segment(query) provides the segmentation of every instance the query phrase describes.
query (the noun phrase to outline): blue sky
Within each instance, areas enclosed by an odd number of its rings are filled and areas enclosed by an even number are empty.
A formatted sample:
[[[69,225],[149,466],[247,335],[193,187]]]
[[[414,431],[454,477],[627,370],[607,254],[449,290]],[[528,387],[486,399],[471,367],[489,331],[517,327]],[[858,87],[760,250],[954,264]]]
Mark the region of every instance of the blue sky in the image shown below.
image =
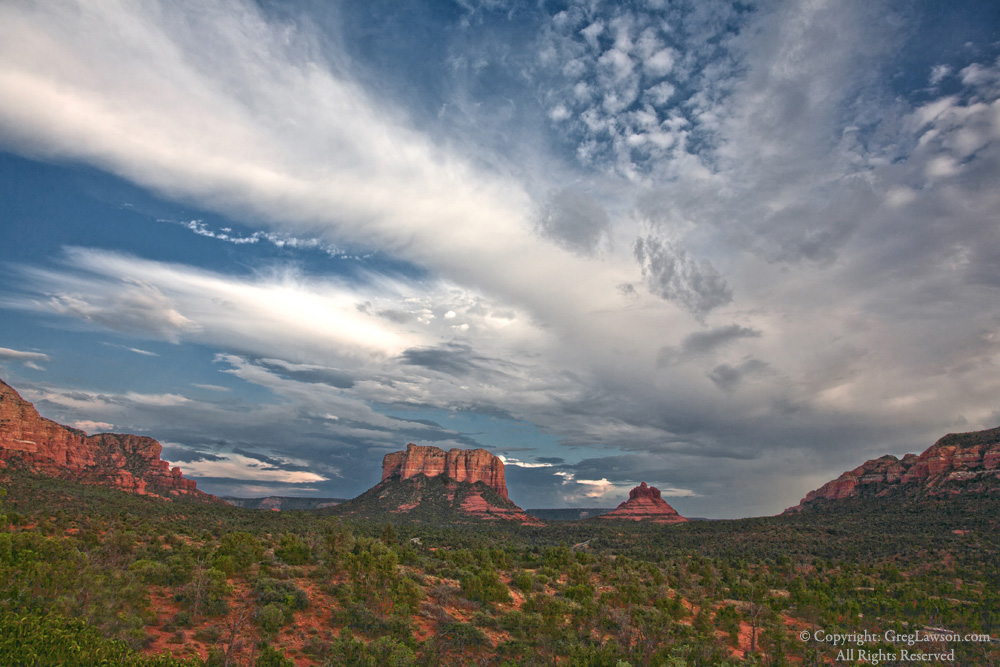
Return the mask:
[[[3,4],[0,16],[0,375],[49,417],[94,432],[110,430],[150,434],[202,489],[218,494],[355,496],[378,481],[382,455],[413,442],[450,448],[483,446],[505,457],[511,498],[524,507],[613,506],[640,480],[656,485],[683,515],[729,517],[777,513],[829,479],[873,456],[921,451],[945,433],[1000,425],[1000,9],[992,2],[558,2],[209,2]]]

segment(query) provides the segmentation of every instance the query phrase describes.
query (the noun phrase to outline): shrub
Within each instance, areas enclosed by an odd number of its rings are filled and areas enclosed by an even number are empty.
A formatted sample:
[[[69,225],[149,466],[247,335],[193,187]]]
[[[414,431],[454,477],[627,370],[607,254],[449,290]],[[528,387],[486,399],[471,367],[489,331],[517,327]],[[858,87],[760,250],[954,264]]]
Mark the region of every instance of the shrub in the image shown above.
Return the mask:
[[[495,571],[483,570],[477,575],[464,578],[461,582],[462,593],[467,599],[480,602],[497,602],[502,603],[509,602],[511,598],[507,587]]]
[[[281,537],[279,544],[275,549],[275,556],[288,565],[304,565],[312,561],[311,553],[309,546],[296,535],[291,533],[287,533]]]
[[[284,656],[284,652],[277,650],[270,646],[266,646],[258,657],[254,664],[254,667],[296,667],[295,663],[291,660]]]
[[[228,556],[232,559],[232,565],[235,572],[244,572],[252,565],[260,561],[263,556],[264,550],[259,540],[249,533],[242,531],[236,531],[225,534],[222,538],[215,557],[220,558]]]
[[[257,623],[263,633],[267,635],[274,635],[287,623],[289,614],[287,608],[283,605],[274,603],[270,603],[263,607],[257,615]]]
[[[253,590],[258,602],[262,607],[271,604],[279,604],[290,610],[302,610],[308,608],[309,602],[307,594],[292,582],[268,577],[260,577],[254,584]]]
[[[129,566],[129,570],[136,574],[144,583],[158,585],[168,585],[170,578],[170,567],[165,563],[142,559],[134,562]]]

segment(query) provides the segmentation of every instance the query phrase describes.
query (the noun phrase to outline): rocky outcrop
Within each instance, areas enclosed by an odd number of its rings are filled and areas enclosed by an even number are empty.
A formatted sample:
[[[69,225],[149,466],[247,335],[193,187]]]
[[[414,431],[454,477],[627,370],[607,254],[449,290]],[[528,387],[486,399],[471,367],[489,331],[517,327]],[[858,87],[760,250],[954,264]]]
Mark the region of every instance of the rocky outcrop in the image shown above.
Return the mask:
[[[678,514],[674,508],[664,501],[658,488],[648,485],[644,481],[638,486],[632,489],[629,494],[629,499],[623,502],[612,512],[600,516],[601,519],[609,519],[643,521],[658,523],[675,523],[686,522],[687,519]]]
[[[867,462],[806,495],[798,505],[788,509],[785,513],[797,512],[807,507],[825,502],[836,501],[865,494],[880,497],[899,492],[912,494],[923,492],[931,496],[950,495],[1000,489],[1000,427],[984,431],[946,435],[920,455],[908,454],[901,459],[888,455]]]
[[[384,456],[382,478],[378,484],[356,498],[329,509],[332,514],[360,517],[381,521],[401,521],[431,524],[449,524],[485,521],[508,521],[537,526],[544,525],[540,520],[527,514],[509,499],[502,460],[483,449],[467,450],[453,449],[447,452],[439,448],[409,444],[405,451],[393,452]]]
[[[393,452],[386,455],[383,460],[382,481],[395,477],[405,480],[420,474],[430,477],[443,475],[454,481],[471,483],[482,482],[491,488],[504,498],[509,500],[505,479],[503,463],[496,456],[484,449],[463,450],[453,449],[447,452],[439,448],[430,446],[420,446],[410,443],[405,451]]]
[[[31,403],[23,399],[12,387],[0,380],[0,468],[16,467],[44,475],[86,483],[115,487],[132,493],[165,497],[185,496],[206,499],[215,498],[198,490],[194,481],[184,478],[180,469],[160,459],[161,445],[154,439],[142,436],[106,433],[88,436],[82,431],[61,425],[40,415]]]

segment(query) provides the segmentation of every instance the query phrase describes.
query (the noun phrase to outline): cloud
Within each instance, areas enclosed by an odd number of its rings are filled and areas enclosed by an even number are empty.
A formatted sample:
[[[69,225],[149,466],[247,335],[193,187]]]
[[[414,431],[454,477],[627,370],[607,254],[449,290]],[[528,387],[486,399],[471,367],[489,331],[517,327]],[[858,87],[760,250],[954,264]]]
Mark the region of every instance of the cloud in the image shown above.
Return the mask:
[[[110,347],[114,347],[126,350],[143,356],[153,357],[157,357],[161,356],[157,353],[142,349],[114,343],[107,343],[103,343]]]
[[[345,250],[325,242],[317,238],[300,238],[281,233],[257,231],[245,236],[236,235],[229,227],[218,230],[212,230],[201,220],[176,221],[168,220],[162,220],[162,222],[169,222],[183,226],[200,236],[211,238],[239,245],[250,244],[255,244],[263,240],[279,248],[308,249],[318,249],[332,257],[345,257]]]
[[[552,193],[539,215],[538,225],[541,232],[572,250],[587,253],[593,253],[602,239],[609,231],[610,219],[599,202],[585,192],[567,188]]]
[[[355,380],[348,374],[334,368],[329,368],[315,364],[296,364],[278,359],[260,359],[256,362],[264,368],[271,370],[285,377],[304,382],[324,383],[334,387],[346,389],[354,386]]]
[[[497,456],[505,466],[512,466],[524,468],[548,468],[553,467],[554,464],[550,463],[542,462],[531,463],[519,460],[515,458],[508,457],[501,454]]]
[[[684,338],[679,347],[671,346],[666,346],[660,349],[657,358],[658,363],[662,368],[688,360],[707,355],[728,347],[736,341],[743,339],[758,338],[762,336],[761,331],[736,324],[731,324],[726,326],[716,327],[707,330],[694,332]]]
[[[50,357],[43,353],[23,351],[6,348],[0,348],[0,359],[6,359],[20,361],[49,361]]]
[[[755,359],[750,359],[736,366],[728,364],[722,364],[712,369],[708,374],[709,379],[718,387],[724,391],[733,391],[746,377],[763,373],[768,369],[768,363]]]
[[[431,370],[455,376],[465,376],[484,368],[483,362],[491,361],[474,354],[472,348],[468,345],[453,343],[442,347],[428,348],[413,348],[405,350],[402,355],[402,362],[408,365],[424,367]],[[496,366],[496,359],[492,365]]]
[[[219,477],[234,480],[248,480],[270,482],[281,482],[291,484],[315,483],[328,480],[324,476],[311,471],[283,469],[269,462],[263,462],[258,459],[238,454],[226,454],[211,460],[204,459],[185,462],[184,470],[190,477]]]
[[[681,348],[684,353],[699,354],[710,352],[724,346],[733,341],[744,338],[757,338],[761,336],[761,331],[735,324],[722,327],[717,327],[709,330],[692,333],[683,340]]]
[[[50,361],[50,357],[43,353],[24,351],[0,347],[0,361],[5,360],[16,361],[33,370],[43,370],[45,369],[36,362],[45,362]]]
[[[92,434],[102,432],[111,432],[114,428],[114,424],[105,422],[86,420],[79,420],[72,423],[72,426],[87,432],[88,434]]]
[[[77,293],[63,293],[50,296],[48,305],[52,311],[98,324],[114,331],[130,334],[140,333],[176,342],[183,332],[198,329],[197,324],[177,311],[173,302],[155,287],[143,281],[126,277],[111,296],[97,299]]]
[[[723,278],[708,260],[697,261],[689,256],[685,251],[655,237],[651,236],[644,239],[637,239],[634,245],[634,254],[642,269],[642,275],[651,291],[664,299],[677,302],[698,317],[702,317],[712,310],[733,301],[733,294]]]

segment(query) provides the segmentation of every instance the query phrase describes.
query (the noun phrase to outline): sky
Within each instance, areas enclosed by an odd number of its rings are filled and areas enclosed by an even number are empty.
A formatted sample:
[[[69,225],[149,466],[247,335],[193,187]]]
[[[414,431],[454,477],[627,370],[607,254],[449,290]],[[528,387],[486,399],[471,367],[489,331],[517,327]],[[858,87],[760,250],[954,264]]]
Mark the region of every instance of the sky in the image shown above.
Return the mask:
[[[202,490],[221,495],[354,497],[379,481],[382,456],[410,444],[487,449],[504,458],[510,498],[523,507],[614,507],[641,481],[655,485],[683,516],[727,518],[776,514],[818,486],[872,457],[922,451],[944,434],[1000,426],[1000,6],[993,2],[794,0],[786,2],[506,0],[330,2],[18,0],[0,3],[0,375],[49,418],[87,430],[149,434]]]

